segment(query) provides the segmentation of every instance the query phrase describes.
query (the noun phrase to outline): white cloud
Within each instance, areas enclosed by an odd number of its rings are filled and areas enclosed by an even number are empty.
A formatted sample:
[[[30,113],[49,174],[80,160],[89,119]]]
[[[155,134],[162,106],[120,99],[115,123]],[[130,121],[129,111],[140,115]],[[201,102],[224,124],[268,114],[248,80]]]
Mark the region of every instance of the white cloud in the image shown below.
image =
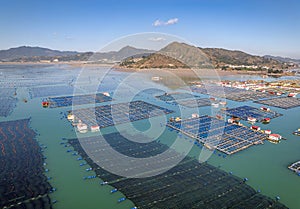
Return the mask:
[[[147,40],[158,42],[167,40],[165,38],[161,37],[152,37]]]
[[[178,23],[179,19],[177,18],[173,18],[171,19],[170,19],[166,21],[156,20],[153,24],[155,27],[160,26],[172,25]]]

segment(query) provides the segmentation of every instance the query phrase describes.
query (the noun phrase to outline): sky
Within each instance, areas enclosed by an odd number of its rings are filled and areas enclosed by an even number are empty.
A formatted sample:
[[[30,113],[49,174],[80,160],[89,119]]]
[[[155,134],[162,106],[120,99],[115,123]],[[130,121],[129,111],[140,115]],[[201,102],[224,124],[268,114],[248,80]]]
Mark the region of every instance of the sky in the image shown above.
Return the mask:
[[[156,32],[170,34],[181,37],[199,47],[213,47],[240,50],[253,54],[262,55],[270,54],[300,59],[300,0],[185,0],[181,1],[173,0],[157,0],[145,1],[141,0],[121,1],[109,0],[105,1],[93,0],[0,0],[0,49],[22,46],[38,46],[61,50],[90,51],[97,51],[110,42],[127,35],[146,32]]]

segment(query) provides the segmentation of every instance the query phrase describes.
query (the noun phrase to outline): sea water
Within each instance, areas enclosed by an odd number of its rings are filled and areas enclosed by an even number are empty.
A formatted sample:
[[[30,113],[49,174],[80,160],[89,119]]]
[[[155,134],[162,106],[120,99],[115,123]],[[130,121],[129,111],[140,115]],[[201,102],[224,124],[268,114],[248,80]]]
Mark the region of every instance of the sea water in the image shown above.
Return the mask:
[[[77,137],[75,130],[64,116],[72,107],[55,108],[51,109],[41,107],[42,98],[31,98],[29,93],[31,86],[76,85],[76,78],[80,73],[81,68],[72,68],[68,66],[26,66],[18,65],[14,66],[0,66],[0,87],[17,87],[18,104],[9,117],[0,117],[1,122],[26,118],[31,118],[30,126],[38,133],[37,140],[47,146],[43,154],[47,157],[46,161],[49,171],[46,175],[52,177],[50,184],[58,190],[49,196],[59,202],[53,205],[55,209],[83,209],[108,208],[121,209],[130,208],[135,205],[129,200],[117,204],[118,199],[125,196],[119,192],[113,194],[109,193],[113,188],[109,186],[100,186],[101,179],[83,180],[83,176],[94,175],[84,170],[90,166],[78,166],[83,162],[77,160],[78,156],[74,156],[66,151],[72,147],[64,147],[62,138],[72,139]],[[300,137],[293,135],[293,131],[300,127],[300,107],[287,110],[271,107],[272,110],[284,115],[274,119],[268,125],[258,124],[263,129],[269,129],[287,139],[278,144],[273,144],[265,141],[263,145],[257,145],[225,158],[217,152],[208,159],[209,163],[242,178],[246,177],[249,179],[248,184],[264,194],[273,198],[280,196],[282,202],[292,209],[298,209],[300,204],[299,194],[300,190],[300,177],[286,167],[296,161],[300,160]],[[104,91],[109,91],[114,89],[118,82],[129,73],[113,71],[106,79],[101,80]],[[145,95],[141,98],[152,103],[179,111],[175,107],[171,107],[166,103],[157,100],[151,95]],[[241,102],[227,101],[229,107],[234,107],[245,105],[258,107],[262,106],[252,102]],[[175,132],[167,131],[158,139],[163,143],[171,145],[169,138],[174,137]],[[243,76],[237,75],[224,77],[224,79],[238,80],[257,79],[263,79],[257,76]],[[134,126],[142,131],[148,128],[147,120],[134,122]],[[91,74],[88,79],[90,83],[85,83],[80,85],[81,90],[89,91],[88,87],[92,80],[99,81]],[[211,114],[211,107],[202,107],[198,109],[200,114]],[[190,155],[197,157],[202,149],[196,146],[191,150]],[[164,86],[156,83],[153,85],[168,91],[168,86]],[[141,77],[140,82],[149,82],[149,77]],[[113,128],[104,128],[103,133],[113,132]],[[113,102],[117,103],[126,100],[126,96]],[[170,91],[174,91],[173,85]],[[179,113],[175,111],[174,116]],[[25,104],[24,99],[28,100]]]

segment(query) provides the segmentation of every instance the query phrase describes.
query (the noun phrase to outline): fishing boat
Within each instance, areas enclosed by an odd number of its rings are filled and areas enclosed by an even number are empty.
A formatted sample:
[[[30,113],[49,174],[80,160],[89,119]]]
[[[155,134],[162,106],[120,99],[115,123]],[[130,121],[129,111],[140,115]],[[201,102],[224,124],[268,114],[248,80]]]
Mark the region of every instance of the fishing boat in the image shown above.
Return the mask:
[[[300,136],[300,128],[297,129],[299,130],[294,131],[293,134],[299,136]]]
[[[249,117],[246,119],[250,122],[256,122],[257,120],[257,119],[253,117]]]

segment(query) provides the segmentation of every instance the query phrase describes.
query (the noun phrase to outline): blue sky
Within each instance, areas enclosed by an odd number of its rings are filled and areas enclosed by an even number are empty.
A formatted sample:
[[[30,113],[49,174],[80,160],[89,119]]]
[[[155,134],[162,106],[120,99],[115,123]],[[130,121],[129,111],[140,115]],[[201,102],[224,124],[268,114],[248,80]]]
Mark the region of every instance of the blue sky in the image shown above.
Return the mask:
[[[173,0],[130,1],[64,0],[35,0],[1,0],[0,13],[0,49],[5,49],[22,45],[39,46],[62,50],[93,51],[99,50],[109,42],[126,35],[145,32],[158,32],[167,33],[182,37],[198,46],[205,47],[215,47],[242,50],[249,53],[261,55],[268,54],[300,58],[300,1],[296,0],[192,0],[177,1]]]

